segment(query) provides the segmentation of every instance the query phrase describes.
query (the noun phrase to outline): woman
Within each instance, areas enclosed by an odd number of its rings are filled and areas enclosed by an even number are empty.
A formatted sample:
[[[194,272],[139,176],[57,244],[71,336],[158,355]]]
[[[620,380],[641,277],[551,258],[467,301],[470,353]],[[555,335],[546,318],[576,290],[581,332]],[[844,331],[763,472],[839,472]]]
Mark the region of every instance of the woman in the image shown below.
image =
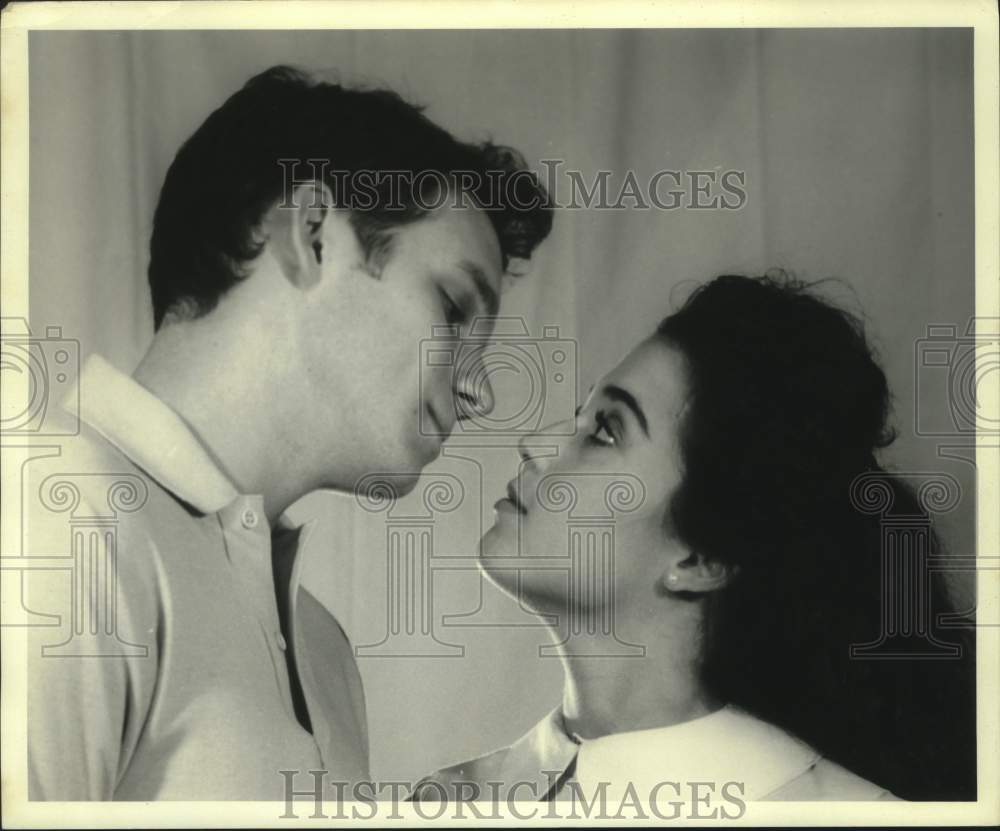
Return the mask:
[[[873,454],[893,439],[886,426],[889,392],[858,321],[792,280],[722,276],[699,289],[593,388],[576,415],[575,431],[564,425],[521,443],[522,465],[480,546],[480,565],[496,584],[549,621],[566,671],[562,703],[525,736],[508,748],[439,771],[421,782],[416,798],[566,798],[575,790],[589,801],[603,780],[611,795],[631,786],[640,798],[676,799],[701,780],[745,800],[975,799],[974,663],[967,648],[962,660],[862,660],[849,652],[879,636],[883,595],[880,517],[856,507],[858,483],[884,473]],[[886,476],[897,509],[916,517],[922,510],[907,488]],[[930,592],[934,614],[945,609],[943,587],[935,582]],[[941,640],[957,643],[960,633],[951,629]],[[558,454],[539,452],[539,437]]]

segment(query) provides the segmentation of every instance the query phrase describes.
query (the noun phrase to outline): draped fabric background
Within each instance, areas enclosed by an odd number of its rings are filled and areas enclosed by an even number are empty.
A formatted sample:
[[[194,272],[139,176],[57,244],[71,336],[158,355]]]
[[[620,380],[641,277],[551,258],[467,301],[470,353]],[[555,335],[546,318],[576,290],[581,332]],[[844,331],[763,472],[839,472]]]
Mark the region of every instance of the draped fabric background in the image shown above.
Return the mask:
[[[975,550],[974,467],[963,461],[939,459],[935,442],[914,435],[914,346],[929,324],[964,325],[974,311],[972,36],[970,30],[771,30],[159,32],[34,32],[30,44],[30,278],[32,331],[54,325],[127,371],[135,366],[153,334],[145,274],[152,213],[163,176],[180,143],[247,77],[277,62],[328,70],[343,81],[389,86],[428,108],[429,116],[464,139],[493,138],[521,149],[532,165],[555,158],[592,180],[599,170],[612,171],[613,194],[629,169],[643,182],[659,170],[746,171],[747,203],[741,210],[562,210],[531,271],[505,296],[503,314],[524,316],[532,335],[549,325],[577,343],[581,393],[665,315],[691,283],[722,273],[784,267],[804,278],[843,277],[855,291],[836,290],[836,299],[864,312],[894,389],[899,438],[884,460],[901,470],[944,471],[957,477],[966,493],[957,509],[939,520],[946,543],[956,555]],[[374,776],[406,779],[512,741],[557,702],[562,674],[558,661],[538,654],[548,635],[471,570],[435,571],[433,608],[426,609],[440,644],[434,657],[394,657],[384,643],[393,595],[387,584],[387,515],[365,513],[348,497],[325,493],[308,496],[292,513],[321,517],[308,551],[307,584],[336,614],[355,643],[368,647],[358,659],[367,689]],[[476,507],[469,478],[468,500],[435,525],[435,553],[471,553],[488,510]],[[515,469],[510,447],[484,461],[480,498],[491,505]],[[944,387],[919,404],[936,418],[948,417]],[[429,469],[430,478],[458,462],[444,458]]]

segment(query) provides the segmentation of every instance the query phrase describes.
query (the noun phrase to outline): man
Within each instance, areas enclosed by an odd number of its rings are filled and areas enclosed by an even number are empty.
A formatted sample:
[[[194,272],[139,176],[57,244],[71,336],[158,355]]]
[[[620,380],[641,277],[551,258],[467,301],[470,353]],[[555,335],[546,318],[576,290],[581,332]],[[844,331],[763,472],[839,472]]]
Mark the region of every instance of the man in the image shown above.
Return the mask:
[[[73,555],[73,568],[32,578],[27,605],[60,628],[37,627],[29,639],[29,778],[31,799],[284,799],[282,770],[326,770],[330,780],[359,781],[369,774],[364,700],[352,650],[337,622],[299,583],[306,530],[288,527],[280,518],[291,502],[320,487],[349,491],[372,473],[385,473],[400,494],[410,490],[458,419],[490,411],[491,393],[475,360],[448,367],[421,367],[419,343],[439,325],[449,325],[459,346],[476,318],[496,314],[503,275],[511,259],[526,258],[551,229],[544,193],[513,150],[461,144],[391,92],[349,90],[278,66],[252,79],[207,119],[180,150],[167,175],[155,216],[149,273],[157,335],[131,378],[96,356],[85,365],[79,382],[80,430],[56,458],[44,460],[31,489],[32,549]]]

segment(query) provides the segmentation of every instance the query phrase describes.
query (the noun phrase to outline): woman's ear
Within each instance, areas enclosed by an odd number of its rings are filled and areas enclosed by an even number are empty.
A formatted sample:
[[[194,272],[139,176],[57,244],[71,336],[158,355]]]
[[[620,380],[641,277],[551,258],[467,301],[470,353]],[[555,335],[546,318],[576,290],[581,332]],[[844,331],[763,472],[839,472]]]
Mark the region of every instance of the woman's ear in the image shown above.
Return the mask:
[[[273,206],[267,218],[268,243],[274,256],[286,278],[297,287],[307,289],[317,284],[321,278],[324,252],[324,233],[332,204],[332,194],[327,186],[319,182],[308,182],[296,186],[292,192],[291,197]]]
[[[694,551],[686,557],[673,558],[664,571],[663,584],[668,591],[701,594],[718,590],[729,585],[740,571],[737,565],[729,565],[707,557]]]

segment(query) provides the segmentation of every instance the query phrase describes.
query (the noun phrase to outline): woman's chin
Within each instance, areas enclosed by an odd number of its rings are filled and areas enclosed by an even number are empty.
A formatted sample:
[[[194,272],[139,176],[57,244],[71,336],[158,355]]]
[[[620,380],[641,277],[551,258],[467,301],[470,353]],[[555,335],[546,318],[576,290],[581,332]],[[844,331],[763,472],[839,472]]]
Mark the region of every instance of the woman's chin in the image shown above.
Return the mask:
[[[479,541],[477,553],[480,558],[508,556],[511,554],[504,540],[504,536],[496,523],[491,528],[486,531]]]

